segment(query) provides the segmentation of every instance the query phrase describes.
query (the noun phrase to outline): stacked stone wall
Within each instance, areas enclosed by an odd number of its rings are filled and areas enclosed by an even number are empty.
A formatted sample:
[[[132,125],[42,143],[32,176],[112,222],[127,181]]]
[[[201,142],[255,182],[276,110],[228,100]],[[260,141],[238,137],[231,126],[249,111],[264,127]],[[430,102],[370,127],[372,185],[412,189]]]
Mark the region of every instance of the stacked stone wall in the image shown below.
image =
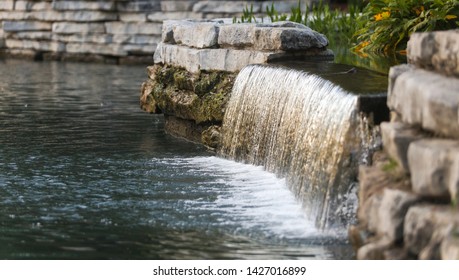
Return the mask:
[[[39,59],[59,59],[121,63],[143,62],[150,61],[157,45],[161,40],[162,24],[163,20],[194,19],[209,19],[239,16],[245,7],[253,6],[253,11],[257,13],[265,10],[268,5],[274,4],[279,11],[288,12],[292,6],[297,4],[297,0],[279,1],[269,1],[181,0],[28,0],[1,0],[0,5],[0,48],[4,55],[27,57]]]
[[[360,168],[359,208],[358,213],[359,224],[350,229],[350,237],[357,250],[357,259],[459,259],[459,61],[459,30],[413,34],[408,44],[408,64],[392,67],[389,74],[388,105],[392,115],[391,122],[381,123],[381,130],[384,152],[375,154],[373,166]]]

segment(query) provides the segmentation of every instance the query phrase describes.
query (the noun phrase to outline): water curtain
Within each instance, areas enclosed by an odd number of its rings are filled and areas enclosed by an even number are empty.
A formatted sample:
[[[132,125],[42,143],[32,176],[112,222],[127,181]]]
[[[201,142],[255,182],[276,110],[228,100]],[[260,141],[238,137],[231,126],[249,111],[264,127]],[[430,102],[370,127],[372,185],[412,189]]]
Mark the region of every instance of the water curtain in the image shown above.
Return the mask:
[[[339,217],[335,215],[343,197],[348,191],[357,169],[356,153],[360,145],[360,138],[358,134],[358,97],[347,92],[340,87],[320,77],[300,71],[278,67],[255,65],[250,65],[241,70],[235,82],[230,100],[227,107],[223,123],[223,139],[221,154],[232,159],[256,165],[263,165],[267,170],[287,179],[288,185],[302,201],[306,210],[322,229],[338,224]]]

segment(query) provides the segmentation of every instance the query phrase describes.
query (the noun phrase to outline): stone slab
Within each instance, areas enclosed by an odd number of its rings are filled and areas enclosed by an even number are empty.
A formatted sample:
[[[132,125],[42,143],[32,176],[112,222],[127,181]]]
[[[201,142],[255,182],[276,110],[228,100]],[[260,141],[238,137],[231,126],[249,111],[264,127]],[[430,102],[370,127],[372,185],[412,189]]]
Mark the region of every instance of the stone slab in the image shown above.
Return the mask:
[[[23,32],[15,32],[7,33],[6,38],[18,39],[35,40],[52,40],[52,32],[46,31],[25,31]]]
[[[149,21],[162,23],[163,21],[170,20],[176,20],[189,19],[194,20],[203,19],[204,17],[203,13],[193,12],[189,11],[179,12],[167,12],[161,11],[163,12],[157,12],[149,13],[147,17]]]
[[[103,23],[85,23],[65,22],[56,22],[58,23],[53,23],[52,28],[53,33],[66,34],[74,34],[78,33],[82,34],[93,33],[105,33],[106,29],[105,28],[105,24]]]
[[[110,44],[114,42],[113,37],[112,35],[102,34],[95,34],[91,33],[87,34],[59,34],[53,33],[52,36],[52,40],[55,41],[69,43],[91,43],[106,44]]]
[[[115,2],[113,1],[79,1],[59,0],[54,0],[52,4],[52,8],[56,10],[62,11],[75,10],[87,10],[106,11],[110,11],[114,10],[115,6]]]
[[[44,21],[53,21],[51,22],[60,21],[85,22],[97,22],[114,21],[118,19],[118,16],[114,13],[98,11],[57,11],[51,10],[53,11],[38,11],[30,12],[28,15],[29,18],[32,19]]]
[[[29,19],[31,18],[29,14],[25,12],[21,11],[0,11],[0,18],[4,21],[16,21]]]
[[[431,32],[416,33],[412,34],[407,46],[407,58],[409,63],[431,70],[448,75],[454,75],[459,77],[459,29],[454,30]]]
[[[146,12],[157,11],[161,11],[161,0],[138,0],[134,1],[120,1],[116,2],[116,9],[117,11],[126,12]]]
[[[13,10],[14,5],[14,1],[12,0],[2,0],[4,1],[0,1],[0,10]]]
[[[441,259],[446,260],[459,260],[459,228],[456,224],[456,226],[452,226],[450,231],[447,234],[441,244],[440,251]]]
[[[194,5],[198,2],[200,1],[196,0],[170,0],[166,1],[164,0],[162,1],[161,2],[161,11],[163,12],[167,12],[168,15],[171,12],[187,12],[192,11]],[[184,17],[182,18],[186,18],[188,17]]]
[[[3,30],[6,32],[13,32],[32,31],[49,31],[53,28],[52,27],[51,23],[46,22],[32,21],[4,21],[3,24]]]
[[[158,35],[136,35],[120,34],[117,34],[113,35],[113,41],[114,43],[125,44],[129,44],[148,45],[155,45],[155,47],[161,41],[161,37]]]
[[[106,44],[84,43],[67,43],[66,47],[66,51],[69,53],[79,53],[98,54],[116,56],[127,56],[127,51],[123,50],[121,46],[117,44]]]
[[[144,13],[119,13],[119,20],[123,22],[146,22],[147,20],[147,15]]]
[[[10,39],[6,39],[5,42],[7,48],[16,49],[29,49],[39,51],[64,52],[65,50],[65,44],[59,42],[45,41],[24,40]]]
[[[157,23],[133,23],[111,22],[106,22],[105,25],[107,33],[112,34],[133,34],[156,35],[161,35],[162,31],[162,25]]]
[[[14,10],[21,11],[28,11],[47,10],[51,10],[52,8],[51,2],[37,1],[16,1],[15,3]]]
[[[392,88],[389,88],[388,95],[388,105],[390,109],[395,111],[400,114],[403,122],[413,125],[420,126],[425,129],[447,137],[459,138],[459,124],[458,119],[459,97],[459,79],[451,77],[446,77],[442,75],[420,69],[417,69],[409,71],[403,72],[396,78]]]
[[[253,4],[253,12],[258,14],[261,10],[261,3],[256,1],[220,1],[211,0],[209,1],[200,1],[193,6],[193,11],[195,12],[218,13],[222,13],[241,14],[244,7],[249,7]]]
[[[184,24],[180,24],[173,27],[173,36],[175,44],[183,45],[191,47],[203,49],[204,48],[212,48],[217,46],[219,30],[219,26],[218,23],[212,22],[199,22],[185,21]]]
[[[412,187],[413,191],[419,195],[446,199],[450,197],[449,189],[451,169],[453,161],[459,159],[459,141],[443,139],[425,139],[411,143],[408,150],[408,162],[411,174]]]

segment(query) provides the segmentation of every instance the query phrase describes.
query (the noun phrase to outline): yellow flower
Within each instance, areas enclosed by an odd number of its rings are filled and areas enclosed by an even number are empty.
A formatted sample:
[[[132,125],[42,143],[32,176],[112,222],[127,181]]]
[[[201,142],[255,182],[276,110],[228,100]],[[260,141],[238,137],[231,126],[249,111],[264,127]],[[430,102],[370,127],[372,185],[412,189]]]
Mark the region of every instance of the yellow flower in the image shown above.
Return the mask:
[[[446,20],[456,19],[458,17],[455,15],[447,15],[445,16]]]
[[[386,11],[381,13],[380,13],[374,16],[376,22],[377,21],[378,21],[389,18],[390,16],[390,11]]]
[[[418,16],[425,10],[424,6],[421,5],[419,8],[414,8],[415,11],[417,16]]]

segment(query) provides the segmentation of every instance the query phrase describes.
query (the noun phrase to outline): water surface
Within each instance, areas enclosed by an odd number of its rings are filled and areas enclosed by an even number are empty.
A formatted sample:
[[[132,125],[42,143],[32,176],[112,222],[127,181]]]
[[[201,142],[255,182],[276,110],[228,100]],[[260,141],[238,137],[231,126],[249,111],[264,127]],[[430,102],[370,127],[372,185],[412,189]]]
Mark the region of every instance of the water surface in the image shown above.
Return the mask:
[[[344,232],[318,232],[286,185],[285,180],[277,178],[260,167],[238,163],[218,158],[200,146],[166,135],[163,131],[163,118],[139,111],[139,88],[146,75],[144,67],[48,62],[7,61],[0,61],[0,259],[328,259],[352,257]]]

